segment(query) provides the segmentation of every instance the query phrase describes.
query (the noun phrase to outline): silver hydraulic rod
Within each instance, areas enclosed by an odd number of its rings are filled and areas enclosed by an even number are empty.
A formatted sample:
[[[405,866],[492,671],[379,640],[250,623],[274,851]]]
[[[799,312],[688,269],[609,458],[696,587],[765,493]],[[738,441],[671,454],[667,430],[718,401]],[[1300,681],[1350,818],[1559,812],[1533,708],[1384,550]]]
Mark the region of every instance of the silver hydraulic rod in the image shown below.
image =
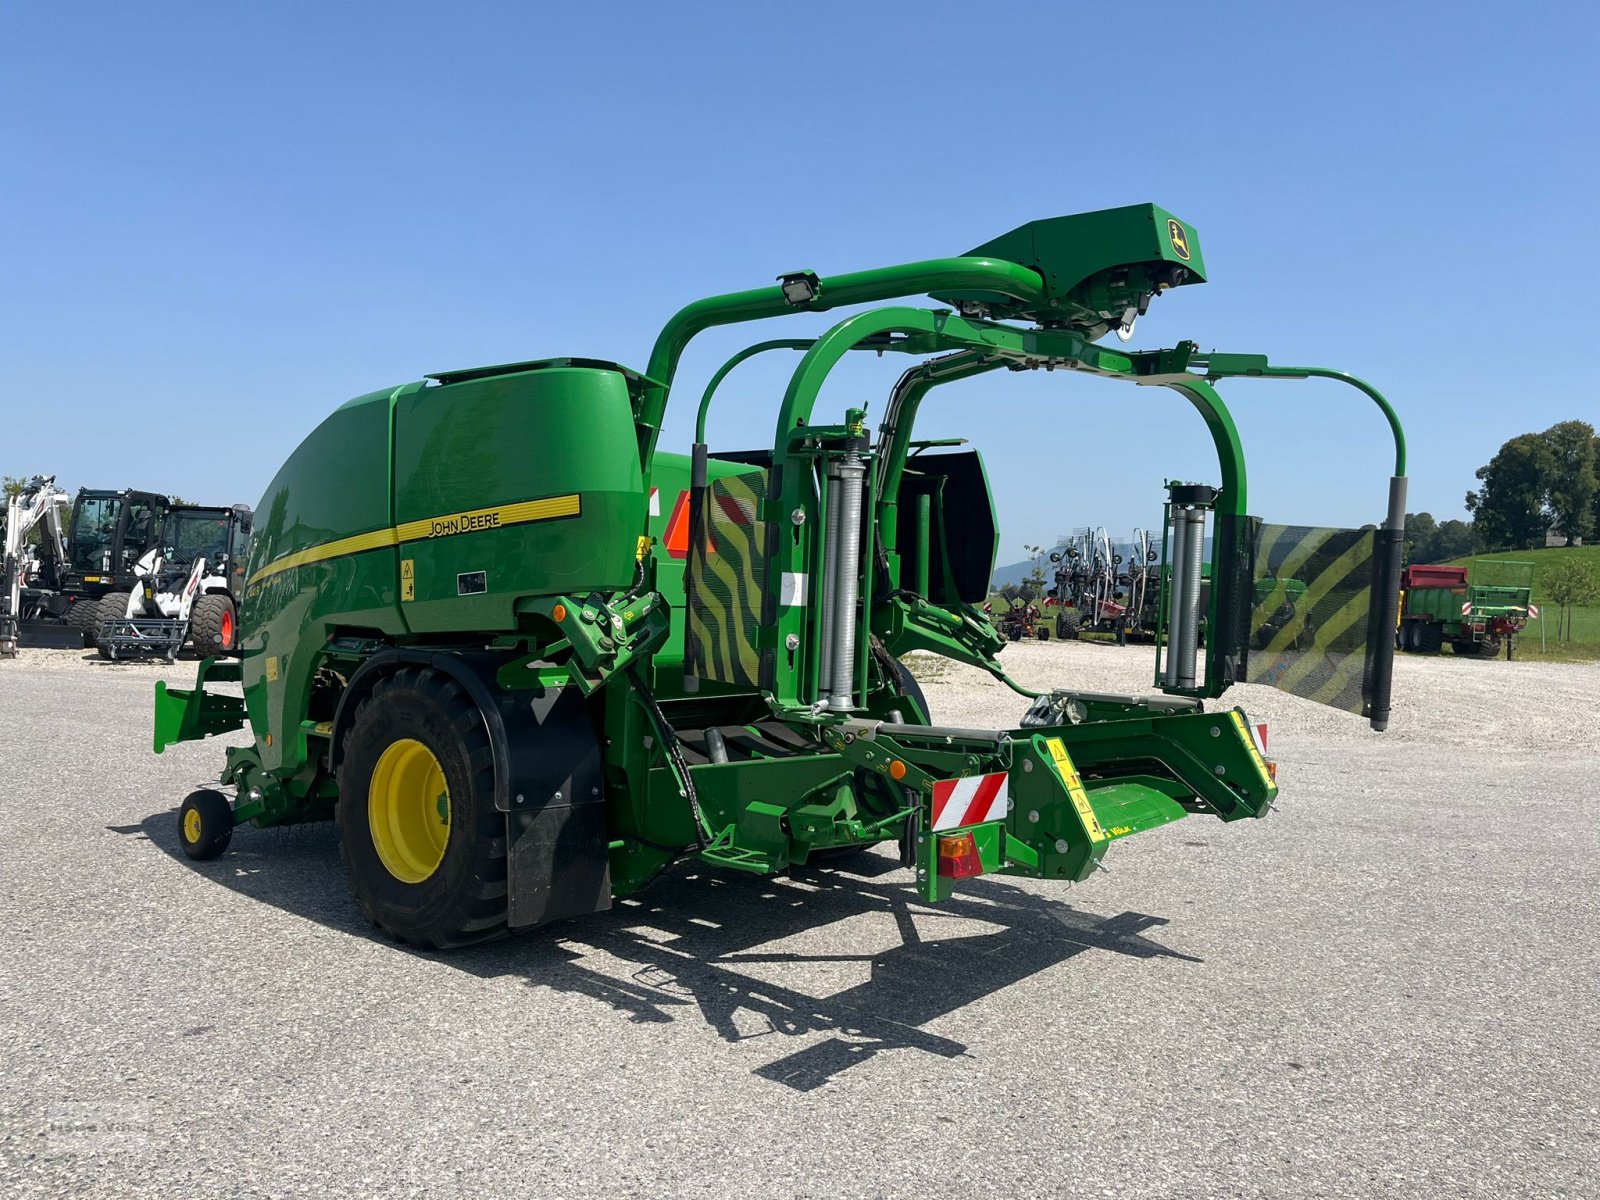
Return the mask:
[[[854,708],[855,661],[857,625],[855,612],[858,598],[865,466],[858,450],[853,446],[835,466],[839,497],[837,551],[835,566],[834,608],[832,625],[833,663],[831,678],[830,707],[836,711]]]
[[[1188,561],[1187,546],[1189,527],[1186,509],[1175,505],[1171,507],[1169,548],[1170,570],[1168,585],[1168,604],[1166,624],[1167,638],[1167,653],[1163,682],[1165,687],[1177,687],[1180,655],[1180,638]]]
[[[1175,648],[1173,653],[1177,688],[1192,688],[1196,686],[1203,554],[1205,511],[1199,507],[1181,510],[1188,529],[1184,544],[1185,559],[1181,608]]]
[[[823,536],[822,574],[819,605],[818,654],[819,671],[817,699],[824,704],[830,700],[832,690],[834,614],[838,579],[839,514],[840,488],[834,472],[830,469],[825,480],[826,496]]]

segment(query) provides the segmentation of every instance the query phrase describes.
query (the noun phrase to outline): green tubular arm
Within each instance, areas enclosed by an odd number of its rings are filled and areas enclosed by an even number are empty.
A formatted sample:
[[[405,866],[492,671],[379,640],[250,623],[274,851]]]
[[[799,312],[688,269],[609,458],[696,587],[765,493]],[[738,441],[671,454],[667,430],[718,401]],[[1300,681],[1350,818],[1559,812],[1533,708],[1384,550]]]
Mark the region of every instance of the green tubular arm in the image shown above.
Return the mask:
[[[1185,382],[1165,385],[1186,398],[1202,416],[1212,437],[1217,452],[1221,477],[1221,495],[1217,507],[1219,513],[1234,516],[1246,516],[1248,500],[1247,475],[1243,451],[1236,427],[1229,411],[1218,393],[1206,380],[1196,378]]]
[[[1195,360],[1195,365],[1205,370],[1208,380],[1223,378],[1265,378],[1288,379],[1325,378],[1345,383],[1366,394],[1379,408],[1389,425],[1395,446],[1395,477],[1405,477],[1407,468],[1407,451],[1404,431],[1394,407],[1377,389],[1365,381],[1348,373],[1322,367],[1283,367],[1270,365],[1264,355],[1214,353]]]
[[[815,341],[791,376],[780,410],[775,445],[779,447],[787,446],[790,432],[809,420],[823,382],[836,364],[859,343],[876,335],[888,333],[940,333],[948,317],[929,310],[897,306],[865,311],[840,321]]]
[[[814,300],[797,306],[787,302],[779,285],[701,299],[683,308],[668,321],[656,339],[646,373],[649,380],[640,403],[639,422],[649,429],[645,462],[653,451],[680,356],[694,336],[711,327],[801,312],[826,311],[833,308],[948,290],[995,291],[1036,304],[1046,303],[1046,287],[1038,272],[1009,261],[985,258],[958,257],[930,260],[822,278]]]
[[[897,550],[898,491],[918,410],[927,393],[934,387],[979,375],[1003,366],[1003,360],[975,350],[961,352],[924,363],[908,372],[897,385],[898,404],[891,400],[891,410],[885,414],[885,421],[893,420],[889,445],[880,449],[882,475],[878,488],[880,516],[879,540],[887,551]]]
[[[710,404],[714,394],[727,375],[737,366],[763,352],[779,349],[808,350],[813,344],[815,339],[776,339],[755,344],[740,351],[727,360],[712,377],[705,390],[697,413],[695,439],[696,443],[704,444],[706,440],[705,433]]]

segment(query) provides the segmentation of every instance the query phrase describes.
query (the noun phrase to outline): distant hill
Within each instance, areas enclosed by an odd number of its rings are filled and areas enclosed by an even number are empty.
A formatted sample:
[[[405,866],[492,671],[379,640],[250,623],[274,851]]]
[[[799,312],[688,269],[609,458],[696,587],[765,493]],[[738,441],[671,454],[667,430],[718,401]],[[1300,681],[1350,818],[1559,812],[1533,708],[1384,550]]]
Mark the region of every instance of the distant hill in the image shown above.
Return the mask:
[[[1032,561],[1026,560],[1012,564],[996,568],[991,581],[991,589],[995,590],[1010,584],[1020,584],[1027,578],[1032,569]]]

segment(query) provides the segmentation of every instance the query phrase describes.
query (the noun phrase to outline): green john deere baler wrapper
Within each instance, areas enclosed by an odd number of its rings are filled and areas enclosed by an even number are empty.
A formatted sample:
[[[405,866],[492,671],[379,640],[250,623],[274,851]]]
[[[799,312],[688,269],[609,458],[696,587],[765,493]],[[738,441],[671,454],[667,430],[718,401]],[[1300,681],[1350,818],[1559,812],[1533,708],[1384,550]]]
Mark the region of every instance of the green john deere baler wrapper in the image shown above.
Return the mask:
[[[795,270],[773,285],[694,302],[668,321],[642,374],[598,359],[551,359],[445,373],[361,397],[333,413],[288,459],[260,504],[236,664],[206,661],[193,692],[157,690],[156,747],[247,726],[254,742],[227,750],[222,790],[197,791],[181,808],[183,846],[196,859],[222,853],[234,827],[335,818],[355,897],[375,922],[417,945],[448,947],[607,906],[685,855],[731,870],[773,874],[827,852],[893,841],[925,900],[984,873],[1082,881],[1116,841],[1196,813],[1231,821],[1265,814],[1277,794],[1274,775],[1242,710],[1205,706],[1237,681],[1265,678],[1387,723],[1393,629],[1405,453],[1394,413],[1370,386],[1340,375],[1378,403],[1395,433],[1397,465],[1384,527],[1359,535],[1264,524],[1248,514],[1245,463],[1231,417],[1213,384],[1222,378],[1332,376],[1320,368],[1276,368],[1259,355],[1201,355],[1194,343],[1136,352],[1096,344],[1109,331],[1126,336],[1159,296],[1206,279],[1197,232],[1169,212],[1141,205],[1031,223],[960,256],[830,277]],[[1044,368],[1175,390],[1197,410],[1219,457],[1214,483],[1170,483],[1162,612],[1169,639],[1153,696],[1031,691],[1013,682],[996,658],[1002,643],[980,611],[994,563],[997,525],[982,457],[914,431],[930,390],[1000,371]],[[855,308],[818,335],[757,342],[730,358],[706,386],[689,457],[656,447],[683,350],[712,326]],[[713,453],[704,434],[718,387],[738,364],[774,349],[800,353],[766,449]],[[916,649],[987,670],[1029,702],[1007,729],[944,726],[901,660]],[[822,386],[837,363],[856,351],[911,356],[873,427],[862,408],[818,412]],[[941,305],[859,307],[924,294]],[[243,700],[212,690],[211,681],[237,681]]]

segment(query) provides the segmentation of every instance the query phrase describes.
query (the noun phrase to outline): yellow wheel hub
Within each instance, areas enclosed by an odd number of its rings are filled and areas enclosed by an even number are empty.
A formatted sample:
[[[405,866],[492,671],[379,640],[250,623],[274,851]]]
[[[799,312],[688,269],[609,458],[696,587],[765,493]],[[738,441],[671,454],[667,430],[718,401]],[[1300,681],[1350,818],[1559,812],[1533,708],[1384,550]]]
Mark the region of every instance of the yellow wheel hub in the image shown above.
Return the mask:
[[[442,766],[432,751],[420,741],[408,738],[391,743],[379,758],[370,781],[368,806],[369,826],[378,856],[389,873],[403,882],[417,885],[432,876],[442,862],[449,839],[451,812],[449,795]]]
[[[192,845],[197,844],[200,840],[202,832],[202,819],[198,810],[191,807],[184,815],[182,827],[185,840]]]

